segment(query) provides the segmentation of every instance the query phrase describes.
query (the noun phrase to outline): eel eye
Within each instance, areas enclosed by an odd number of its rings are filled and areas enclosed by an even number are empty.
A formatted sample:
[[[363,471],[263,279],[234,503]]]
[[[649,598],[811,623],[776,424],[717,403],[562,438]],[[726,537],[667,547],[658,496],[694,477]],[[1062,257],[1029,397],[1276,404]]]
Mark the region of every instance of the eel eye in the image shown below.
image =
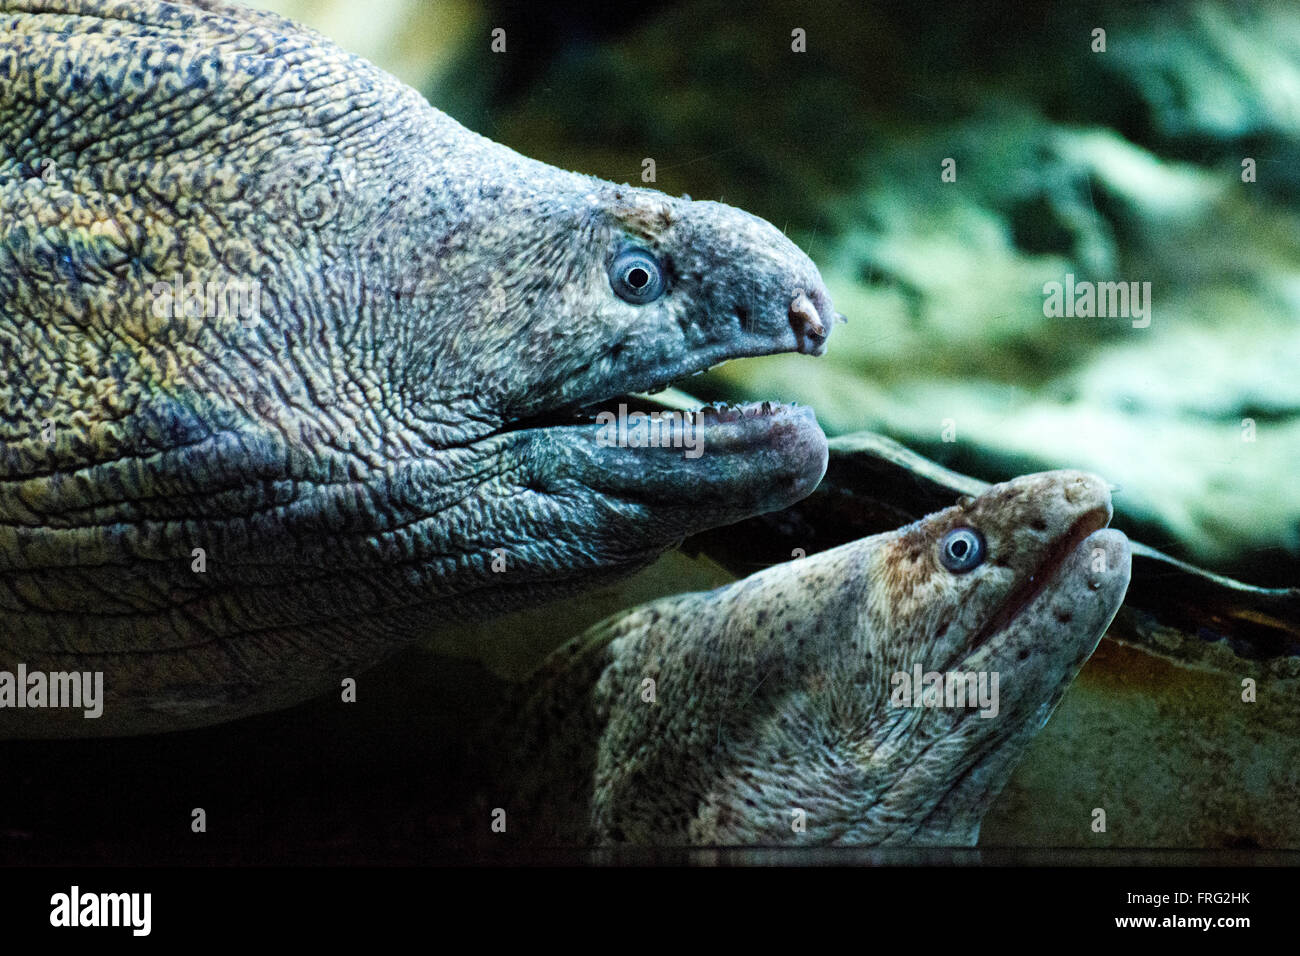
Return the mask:
[[[610,267],[609,274],[611,286],[619,297],[632,304],[644,304],[654,301],[662,295],[665,286],[662,268],[655,257],[642,249],[629,249],[619,254]]]
[[[950,572],[963,573],[972,570],[984,561],[985,553],[985,542],[981,535],[973,529],[963,527],[950,530],[940,542],[940,561]]]

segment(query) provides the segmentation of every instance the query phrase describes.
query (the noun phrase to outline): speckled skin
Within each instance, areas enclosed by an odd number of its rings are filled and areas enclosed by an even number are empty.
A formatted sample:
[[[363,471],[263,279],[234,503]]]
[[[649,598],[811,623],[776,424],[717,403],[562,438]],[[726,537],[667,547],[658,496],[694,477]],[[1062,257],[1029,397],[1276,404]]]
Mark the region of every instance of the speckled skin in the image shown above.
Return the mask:
[[[611,184],[543,165],[465,130],[394,79],[287,20],[233,6],[154,0],[0,0],[0,615],[0,668],[104,670],[108,702],[101,720],[52,711],[7,711],[0,735],[114,734],[182,728],[282,706],[321,692],[451,618],[489,614],[564,593],[640,566],[690,533],[787,504],[814,488],[825,466],[825,440],[807,409],[711,428],[702,457],[686,461],[679,450],[599,448],[593,427],[520,427],[519,419],[652,387],[736,356],[822,349],[834,315],[815,266],[771,225],[730,207]],[[158,314],[159,289],[180,281],[259,281],[257,316]],[[669,293],[651,305],[631,305],[612,294],[606,266],[629,243],[652,249],[667,265]]]
[[[1020,477],[906,527],[765,570],[715,591],[665,598],[621,614],[555,651],[499,731],[509,757],[493,798],[507,809],[510,833],[547,843],[698,845],[865,844],[974,845],[982,816],[1002,788],[1026,745],[1045,722],[1114,616],[1127,589],[1131,561],[1126,537],[1104,527],[1111,513],[1107,484],[1085,473],[1061,471]],[[924,670],[999,673],[999,712],[987,718],[974,709],[893,707],[893,674]],[[978,529],[988,542],[983,565],[955,575],[938,562],[939,541],[957,525]],[[503,782],[525,767],[513,797]],[[655,702],[645,701],[646,679],[655,681]],[[802,833],[794,828],[795,809],[805,812]]]

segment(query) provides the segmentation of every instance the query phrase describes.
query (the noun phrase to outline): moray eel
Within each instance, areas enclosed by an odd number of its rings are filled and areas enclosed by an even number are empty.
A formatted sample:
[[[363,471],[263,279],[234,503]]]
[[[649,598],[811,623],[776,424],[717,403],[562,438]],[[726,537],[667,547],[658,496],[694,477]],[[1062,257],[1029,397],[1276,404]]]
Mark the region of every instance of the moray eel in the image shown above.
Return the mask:
[[[0,0],[0,615],[0,670],[102,672],[103,716],[53,709],[0,709],[0,736],[129,734],[203,725],[288,705],[320,693],[440,626],[558,597],[641,567],[691,533],[785,506],[811,491],[826,468],[826,441],[810,410],[775,404],[700,413],[702,453],[605,443],[591,410],[624,392],[650,391],[729,359],[791,351],[821,354],[836,314],[815,265],[771,224],[728,206],[621,186],[542,164],[466,130],[394,78],[281,17],[205,0]]]
[[[905,527],[776,566],[711,592],[673,596],[619,614],[554,652],[498,725],[493,739],[510,741],[495,788],[511,832],[542,843],[693,845],[974,845],[984,813],[1005,784],[1026,745],[1046,721],[1116,613],[1130,581],[1130,552],[1126,536],[1106,527],[1112,514],[1108,486],[1097,477],[1072,470],[1019,477]]]

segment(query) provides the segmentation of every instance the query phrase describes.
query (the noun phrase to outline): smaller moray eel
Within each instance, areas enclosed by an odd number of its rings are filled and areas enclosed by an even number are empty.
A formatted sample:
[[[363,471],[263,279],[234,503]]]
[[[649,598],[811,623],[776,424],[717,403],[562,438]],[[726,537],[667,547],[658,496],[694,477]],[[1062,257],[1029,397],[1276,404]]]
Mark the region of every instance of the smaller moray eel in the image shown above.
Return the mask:
[[[897,530],[769,568],[715,591],[674,596],[629,610],[598,625],[549,656],[506,715],[511,832],[545,843],[685,845],[880,844],[973,845],[984,814],[1114,617],[1129,585],[1131,551],[1125,535],[1107,527],[1112,511],[1107,483],[1085,472],[1055,471],[1019,477]],[[996,706],[900,706],[903,681],[919,669],[926,672],[984,674],[986,690],[996,688]]]

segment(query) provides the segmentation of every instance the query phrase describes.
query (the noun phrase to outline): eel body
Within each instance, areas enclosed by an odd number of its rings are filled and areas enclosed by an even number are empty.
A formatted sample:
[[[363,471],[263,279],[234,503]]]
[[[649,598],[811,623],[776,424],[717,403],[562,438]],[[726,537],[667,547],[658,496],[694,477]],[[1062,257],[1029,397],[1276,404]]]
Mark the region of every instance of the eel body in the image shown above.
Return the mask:
[[[846,844],[967,845],[977,841],[981,817],[1004,785],[1027,743],[1045,722],[1119,608],[1129,582],[1130,554],[1126,536],[1107,527],[1111,513],[1108,485],[1093,475],[1063,470],[1020,477],[897,530],[769,568],[715,591],[665,598],[618,615],[554,652],[504,718],[496,739],[510,742],[498,794],[517,834],[542,843],[715,845]]]

